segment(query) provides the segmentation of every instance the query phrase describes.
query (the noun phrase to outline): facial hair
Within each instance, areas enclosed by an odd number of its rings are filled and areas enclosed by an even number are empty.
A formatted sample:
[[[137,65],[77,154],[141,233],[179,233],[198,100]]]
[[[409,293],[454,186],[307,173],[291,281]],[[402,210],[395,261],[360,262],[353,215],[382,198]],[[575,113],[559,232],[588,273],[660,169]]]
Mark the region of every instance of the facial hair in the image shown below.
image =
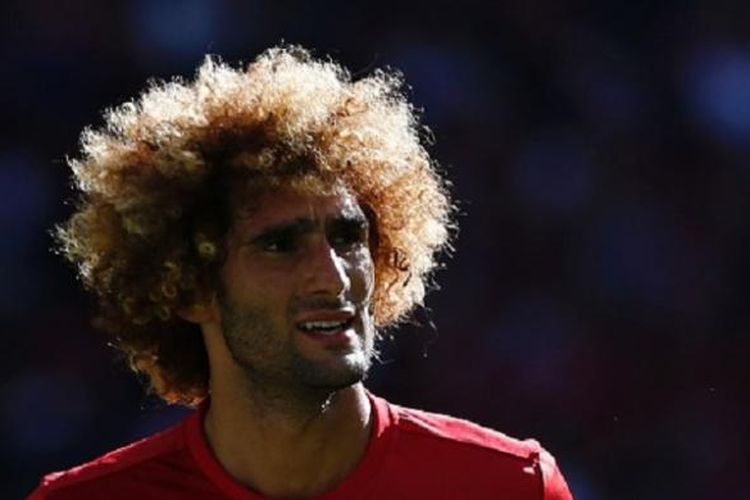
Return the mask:
[[[245,372],[249,389],[253,396],[271,400],[316,404],[329,398],[335,392],[364,380],[374,355],[372,327],[372,320],[368,309],[361,313],[361,329],[364,333],[362,355],[354,358],[351,362],[336,366],[328,366],[324,362],[307,359],[299,350],[294,339],[295,332],[285,331],[273,322],[269,307],[263,304],[247,303],[237,304],[221,293],[220,300],[222,330],[226,344],[234,360]],[[318,301],[314,307],[327,307]],[[337,305],[328,304],[332,309]]]

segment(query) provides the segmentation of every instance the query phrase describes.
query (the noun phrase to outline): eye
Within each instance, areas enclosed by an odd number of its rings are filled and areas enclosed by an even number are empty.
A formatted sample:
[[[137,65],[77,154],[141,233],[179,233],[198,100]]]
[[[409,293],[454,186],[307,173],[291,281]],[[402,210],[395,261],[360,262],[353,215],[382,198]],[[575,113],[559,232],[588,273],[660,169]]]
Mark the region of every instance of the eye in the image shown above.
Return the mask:
[[[293,241],[289,238],[278,238],[273,240],[266,242],[262,245],[262,249],[267,252],[274,253],[287,253],[293,251],[295,248]]]
[[[255,242],[258,248],[267,253],[278,254],[290,253],[296,251],[298,247],[298,234],[294,231],[279,231],[264,235],[256,240]]]
[[[358,224],[347,225],[335,229],[330,236],[330,242],[332,246],[347,249],[367,244],[368,238],[368,230],[366,225]]]

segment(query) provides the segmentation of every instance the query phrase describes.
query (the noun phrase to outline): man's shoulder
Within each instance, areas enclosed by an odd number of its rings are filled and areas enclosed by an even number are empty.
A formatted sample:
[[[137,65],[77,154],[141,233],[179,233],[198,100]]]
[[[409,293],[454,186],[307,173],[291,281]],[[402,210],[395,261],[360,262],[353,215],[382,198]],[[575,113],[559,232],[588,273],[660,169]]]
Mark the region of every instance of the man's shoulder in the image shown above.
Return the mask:
[[[418,438],[422,438],[454,448],[459,448],[469,451],[473,450],[480,453],[496,454],[501,457],[525,460],[532,460],[544,451],[540,444],[534,439],[518,439],[468,420],[448,415],[390,404],[394,411],[400,431]]]
[[[452,416],[389,404],[399,436],[397,450],[402,465],[419,464],[425,468],[424,472],[431,477],[440,474],[443,486],[452,482],[448,479],[453,477],[464,491],[468,488],[474,488],[478,491],[505,491],[505,498],[535,498],[541,490],[543,499],[556,500],[570,500],[572,497],[553,456],[534,439],[518,439],[470,421]],[[468,485],[461,481],[469,481]]]
[[[184,422],[167,429],[109,452],[90,461],[63,471],[47,474],[34,492],[30,495],[30,499],[94,498],[94,493],[107,491],[120,482],[125,483],[134,475],[144,476],[169,469],[180,459],[175,456],[184,454],[186,445],[183,435]]]

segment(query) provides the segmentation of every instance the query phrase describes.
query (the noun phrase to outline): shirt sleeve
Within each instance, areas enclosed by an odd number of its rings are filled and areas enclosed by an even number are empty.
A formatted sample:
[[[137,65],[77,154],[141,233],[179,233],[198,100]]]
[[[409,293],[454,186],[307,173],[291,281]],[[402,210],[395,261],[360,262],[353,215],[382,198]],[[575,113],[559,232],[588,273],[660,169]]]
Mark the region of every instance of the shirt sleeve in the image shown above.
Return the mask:
[[[563,476],[553,456],[545,450],[541,450],[539,457],[539,465],[542,474],[543,488],[543,500],[573,500],[573,497]]]
[[[48,498],[43,483],[40,483],[26,498],[26,500],[44,500]]]

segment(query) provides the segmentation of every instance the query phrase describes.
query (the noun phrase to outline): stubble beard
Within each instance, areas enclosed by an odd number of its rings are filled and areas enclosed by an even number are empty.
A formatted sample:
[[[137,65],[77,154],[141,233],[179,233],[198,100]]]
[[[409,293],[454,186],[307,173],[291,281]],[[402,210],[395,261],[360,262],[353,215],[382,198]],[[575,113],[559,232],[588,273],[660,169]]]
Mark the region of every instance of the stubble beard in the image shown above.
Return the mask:
[[[300,353],[291,334],[278,330],[262,305],[236,304],[226,297],[220,298],[222,332],[229,351],[237,365],[244,371],[250,398],[258,400],[263,399],[267,405],[272,401],[283,405],[324,406],[337,391],[344,389],[364,380],[371,365],[374,353],[372,323],[370,316],[363,318],[364,339],[359,340],[365,344],[356,358],[341,366],[332,367],[306,358]]]

